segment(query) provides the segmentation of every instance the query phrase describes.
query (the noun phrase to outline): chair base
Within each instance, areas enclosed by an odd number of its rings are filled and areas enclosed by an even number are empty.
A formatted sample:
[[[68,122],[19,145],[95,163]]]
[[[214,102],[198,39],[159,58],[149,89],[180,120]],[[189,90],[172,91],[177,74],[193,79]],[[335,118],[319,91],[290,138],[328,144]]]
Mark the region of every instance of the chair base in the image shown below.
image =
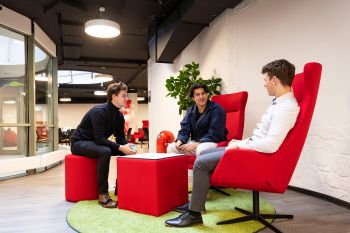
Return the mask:
[[[268,228],[277,233],[282,233],[281,231],[265,220],[266,219],[293,219],[293,215],[272,214],[260,214],[259,207],[259,192],[255,191],[253,191],[253,212],[248,211],[237,207],[235,207],[236,210],[246,215],[246,216],[241,217],[233,219],[222,221],[217,223],[217,225],[231,224],[248,221],[255,220],[253,221],[258,221],[263,224]]]
[[[224,191],[218,187],[216,186],[212,186],[209,188],[220,193],[227,196],[232,196],[230,194]]]
[[[214,190],[222,194],[228,196],[232,196],[230,194],[226,192],[215,186],[210,186],[209,190],[210,189]],[[191,192],[193,191],[188,191],[189,194],[193,193]]]

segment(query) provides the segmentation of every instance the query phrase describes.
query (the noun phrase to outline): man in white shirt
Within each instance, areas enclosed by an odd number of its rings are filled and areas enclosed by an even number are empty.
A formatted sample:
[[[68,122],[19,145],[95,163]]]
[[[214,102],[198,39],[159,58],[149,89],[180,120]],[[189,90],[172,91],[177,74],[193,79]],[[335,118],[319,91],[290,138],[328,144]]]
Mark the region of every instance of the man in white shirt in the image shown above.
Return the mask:
[[[177,227],[186,227],[203,223],[201,213],[204,209],[208,191],[210,184],[210,175],[215,169],[218,163],[226,150],[233,149],[249,149],[265,153],[272,153],[276,152],[284,140],[290,130],[294,125],[300,109],[292,91],[291,85],[295,74],[295,66],[286,60],[280,59],[269,63],[262,68],[262,72],[264,81],[264,86],[267,90],[269,95],[275,97],[272,104],[263,115],[253,132],[252,136],[243,140],[231,140],[229,144],[226,148],[219,148],[211,150],[197,158],[194,165],[193,174],[193,189],[190,202],[182,206],[174,208],[174,211],[183,213],[176,218],[167,220],[165,225]]]

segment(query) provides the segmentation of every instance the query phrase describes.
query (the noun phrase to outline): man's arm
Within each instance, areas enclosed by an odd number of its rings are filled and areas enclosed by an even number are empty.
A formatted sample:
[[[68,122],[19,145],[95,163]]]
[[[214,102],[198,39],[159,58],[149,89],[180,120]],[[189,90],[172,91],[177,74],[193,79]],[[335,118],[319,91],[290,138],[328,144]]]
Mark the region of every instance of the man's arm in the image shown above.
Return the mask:
[[[115,150],[119,150],[119,147],[120,145],[116,143],[111,141],[104,137],[104,135],[106,127],[106,113],[100,110],[95,110],[91,112],[91,118],[93,130],[94,142],[98,145],[108,146],[109,147]]]
[[[178,135],[176,139],[177,142],[178,140],[182,142],[182,144],[187,143],[188,139],[189,141],[190,133],[190,127],[191,129],[190,123],[191,125],[190,119],[190,115],[191,107],[187,112],[185,116],[181,122],[180,124],[181,128],[178,133]]]
[[[130,143],[126,140],[124,130],[124,125],[125,123],[124,116],[121,114],[119,115],[120,119],[115,119],[118,121],[120,121],[120,124],[118,124],[116,129],[115,130],[114,135],[116,139],[116,143],[120,143],[118,144],[123,145]]]
[[[249,149],[265,153],[273,153],[277,151],[284,140],[288,133],[293,127],[295,123],[300,109],[299,107],[294,107],[296,108],[282,110],[272,116],[270,127],[266,136],[263,138],[255,140],[246,140],[240,141],[236,144],[238,148],[245,149]]]

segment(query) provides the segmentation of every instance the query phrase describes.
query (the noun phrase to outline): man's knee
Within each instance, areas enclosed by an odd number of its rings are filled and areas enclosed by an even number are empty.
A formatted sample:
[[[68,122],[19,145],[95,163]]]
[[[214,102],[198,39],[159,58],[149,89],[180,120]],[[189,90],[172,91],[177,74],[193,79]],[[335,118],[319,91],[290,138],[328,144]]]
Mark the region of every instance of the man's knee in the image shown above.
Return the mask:
[[[193,169],[196,170],[205,170],[207,166],[208,165],[206,165],[208,161],[202,157],[197,157],[194,163]]]
[[[201,143],[197,146],[196,151],[196,155],[198,156],[202,154],[204,154],[204,152],[210,151],[212,149],[217,147],[217,144],[215,143]]]
[[[177,148],[176,150],[175,142],[171,143],[167,146],[167,153],[177,153]]]
[[[112,155],[112,151],[109,147],[103,146],[105,147],[101,147],[100,152],[101,156],[108,157],[110,157]]]

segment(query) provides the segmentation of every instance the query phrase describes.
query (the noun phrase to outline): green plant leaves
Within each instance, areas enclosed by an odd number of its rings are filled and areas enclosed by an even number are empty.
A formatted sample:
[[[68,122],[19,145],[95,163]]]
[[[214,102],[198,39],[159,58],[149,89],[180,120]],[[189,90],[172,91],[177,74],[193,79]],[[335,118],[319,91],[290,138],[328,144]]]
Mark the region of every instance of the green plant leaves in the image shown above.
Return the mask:
[[[182,70],[180,70],[177,77],[170,76],[166,81],[165,87],[167,88],[168,92],[167,97],[169,96],[173,98],[178,99],[177,103],[179,107],[179,115],[181,115],[183,111],[187,110],[194,102],[193,102],[192,98],[188,97],[189,90],[194,83],[201,83],[205,84],[208,88],[209,92],[208,93],[208,98],[211,98],[211,96],[220,94],[220,90],[221,84],[222,79],[220,78],[211,77],[211,79],[203,79],[200,75],[199,67],[199,63],[192,62],[191,64],[186,64]]]

